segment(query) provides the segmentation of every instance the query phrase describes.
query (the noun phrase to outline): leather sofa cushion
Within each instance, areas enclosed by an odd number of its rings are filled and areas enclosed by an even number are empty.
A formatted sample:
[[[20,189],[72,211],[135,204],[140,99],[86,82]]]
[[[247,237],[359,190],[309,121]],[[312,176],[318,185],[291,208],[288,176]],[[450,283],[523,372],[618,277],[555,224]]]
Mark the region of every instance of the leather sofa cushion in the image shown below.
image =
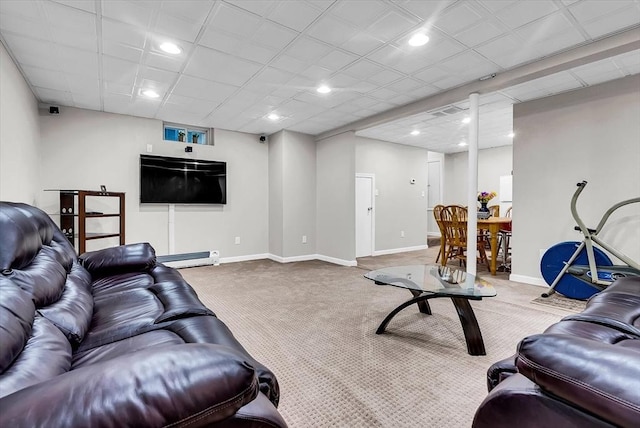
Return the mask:
[[[258,386],[254,370],[241,356],[228,349],[213,345],[188,344],[176,346],[166,346],[161,353],[156,349],[150,349],[71,371],[55,378],[21,390],[4,398],[0,415],[0,427],[72,427],[177,426],[207,426],[230,417],[258,395]],[[65,404],[46,407],[49,402]]]
[[[151,245],[147,243],[135,243],[82,254],[79,259],[81,263],[91,274],[93,278],[98,278],[106,276],[117,275],[123,273],[148,271],[155,265],[156,261],[155,251]]]
[[[35,307],[28,293],[15,285],[6,277],[0,275],[0,373],[3,373],[14,361],[22,351],[31,333],[34,319]]]
[[[37,316],[34,321],[30,337],[22,351],[10,367],[0,375],[0,397],[12,394],[14,392],[53,378],[67,372],[71,366],[71,347],[65,336],[49,321],[45,318]]]
[[[639,348],[614,345],[577,337],[545,333],[525,338],[518,347],[517,364],[520,373],[536,383],[541,389],[552,395],[572,403],[576,406],[620,426],[635,426],[640,419],[640,355]]]

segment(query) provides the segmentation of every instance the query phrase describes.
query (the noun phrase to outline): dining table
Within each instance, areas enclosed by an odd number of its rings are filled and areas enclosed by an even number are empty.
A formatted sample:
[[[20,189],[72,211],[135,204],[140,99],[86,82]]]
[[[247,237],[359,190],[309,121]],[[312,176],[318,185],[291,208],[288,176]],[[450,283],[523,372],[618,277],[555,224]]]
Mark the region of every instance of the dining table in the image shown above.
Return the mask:
[[[510,217],[490,217],[486,219],[477,218],[477,227],[478,231],[485,230],[489,232],[489,240],[491,252],[491,256],[489,266],[491,275],[496,275],[497,269],[498,241],[499,230],[510,229],[512,218]],[[441,254],[446,254],[446,244],[445,239],[441,239]],[[442,258],[442,265],[447,264],[444,255]]]
[[[498,241],[499,230],[510,229],[512,219],[509,217],[490,217],[486,219],[477,218],[477,228],[480,230],[488,230],[491,238],[489,239],[491,252],[490,267],[490,271],[492,275],[496,275],[497,267]]]

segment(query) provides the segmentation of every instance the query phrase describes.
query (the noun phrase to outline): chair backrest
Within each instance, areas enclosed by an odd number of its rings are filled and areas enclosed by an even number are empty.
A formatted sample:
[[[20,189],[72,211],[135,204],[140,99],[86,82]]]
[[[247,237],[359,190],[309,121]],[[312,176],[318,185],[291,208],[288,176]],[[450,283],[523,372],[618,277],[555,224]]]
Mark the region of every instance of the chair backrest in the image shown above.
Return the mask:
[[[500,206],[498,205],[490,205],[492,206],[488,206],[488,208],[492,217],[499,217],[500,215]]]
[[[447,228],[447,232],[446,233],[448,241],[452,246],[462,247],[466,246],[467,226],[467,217],[468,213],[466,208],[458,205],[448,205],[444,212],[448,218],[444,223]]]
[[[505,215],[505,217],[511,217],[512,215],[512,206],[511,206],[506,210]]]
[[[440,231],[441,235],[444,236],[444,229],[442,217],[442,213],[446,206],[439,204],[433,207],[433,214]]]

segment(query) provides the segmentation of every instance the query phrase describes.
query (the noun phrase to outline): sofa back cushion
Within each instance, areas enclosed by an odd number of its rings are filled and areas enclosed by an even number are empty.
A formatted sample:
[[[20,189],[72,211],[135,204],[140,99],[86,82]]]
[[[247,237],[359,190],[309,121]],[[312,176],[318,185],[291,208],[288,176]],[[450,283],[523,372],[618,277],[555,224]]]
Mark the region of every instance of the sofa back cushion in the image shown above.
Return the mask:
[[[10,280],[12,284],[28,292],[35,304],[36,310],[61,330],[74,346],[80,342],[89,328],[93,311],[93,297],[91,291],[91,278],[87,271],[79,265],[75,250],[61,231],[46,213],[39,209],[25,204],[0,202],[0,235],[2,239],[0,250],[0,267],[3,277]]]

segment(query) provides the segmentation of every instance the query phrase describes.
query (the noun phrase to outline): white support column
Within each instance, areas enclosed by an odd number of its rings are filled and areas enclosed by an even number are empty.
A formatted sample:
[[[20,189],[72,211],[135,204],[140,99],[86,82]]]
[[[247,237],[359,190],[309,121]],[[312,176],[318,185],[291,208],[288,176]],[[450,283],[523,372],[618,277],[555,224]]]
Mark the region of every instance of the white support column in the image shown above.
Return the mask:
[[[469,95],[470,105],[469,115],[471,120],[469,124],[468,155],[468,195],[467,202],[468,210],[467,233],[467,257],[466,270],[468,274],[476,275],[477,233],[477,191],[478,187],[477,183],[478,179],[478,141],[479,119],[479,93],[473,93]]]
[[[175,204],[169,204],[168,207],[168,254],[170,255],[175,254]]]

